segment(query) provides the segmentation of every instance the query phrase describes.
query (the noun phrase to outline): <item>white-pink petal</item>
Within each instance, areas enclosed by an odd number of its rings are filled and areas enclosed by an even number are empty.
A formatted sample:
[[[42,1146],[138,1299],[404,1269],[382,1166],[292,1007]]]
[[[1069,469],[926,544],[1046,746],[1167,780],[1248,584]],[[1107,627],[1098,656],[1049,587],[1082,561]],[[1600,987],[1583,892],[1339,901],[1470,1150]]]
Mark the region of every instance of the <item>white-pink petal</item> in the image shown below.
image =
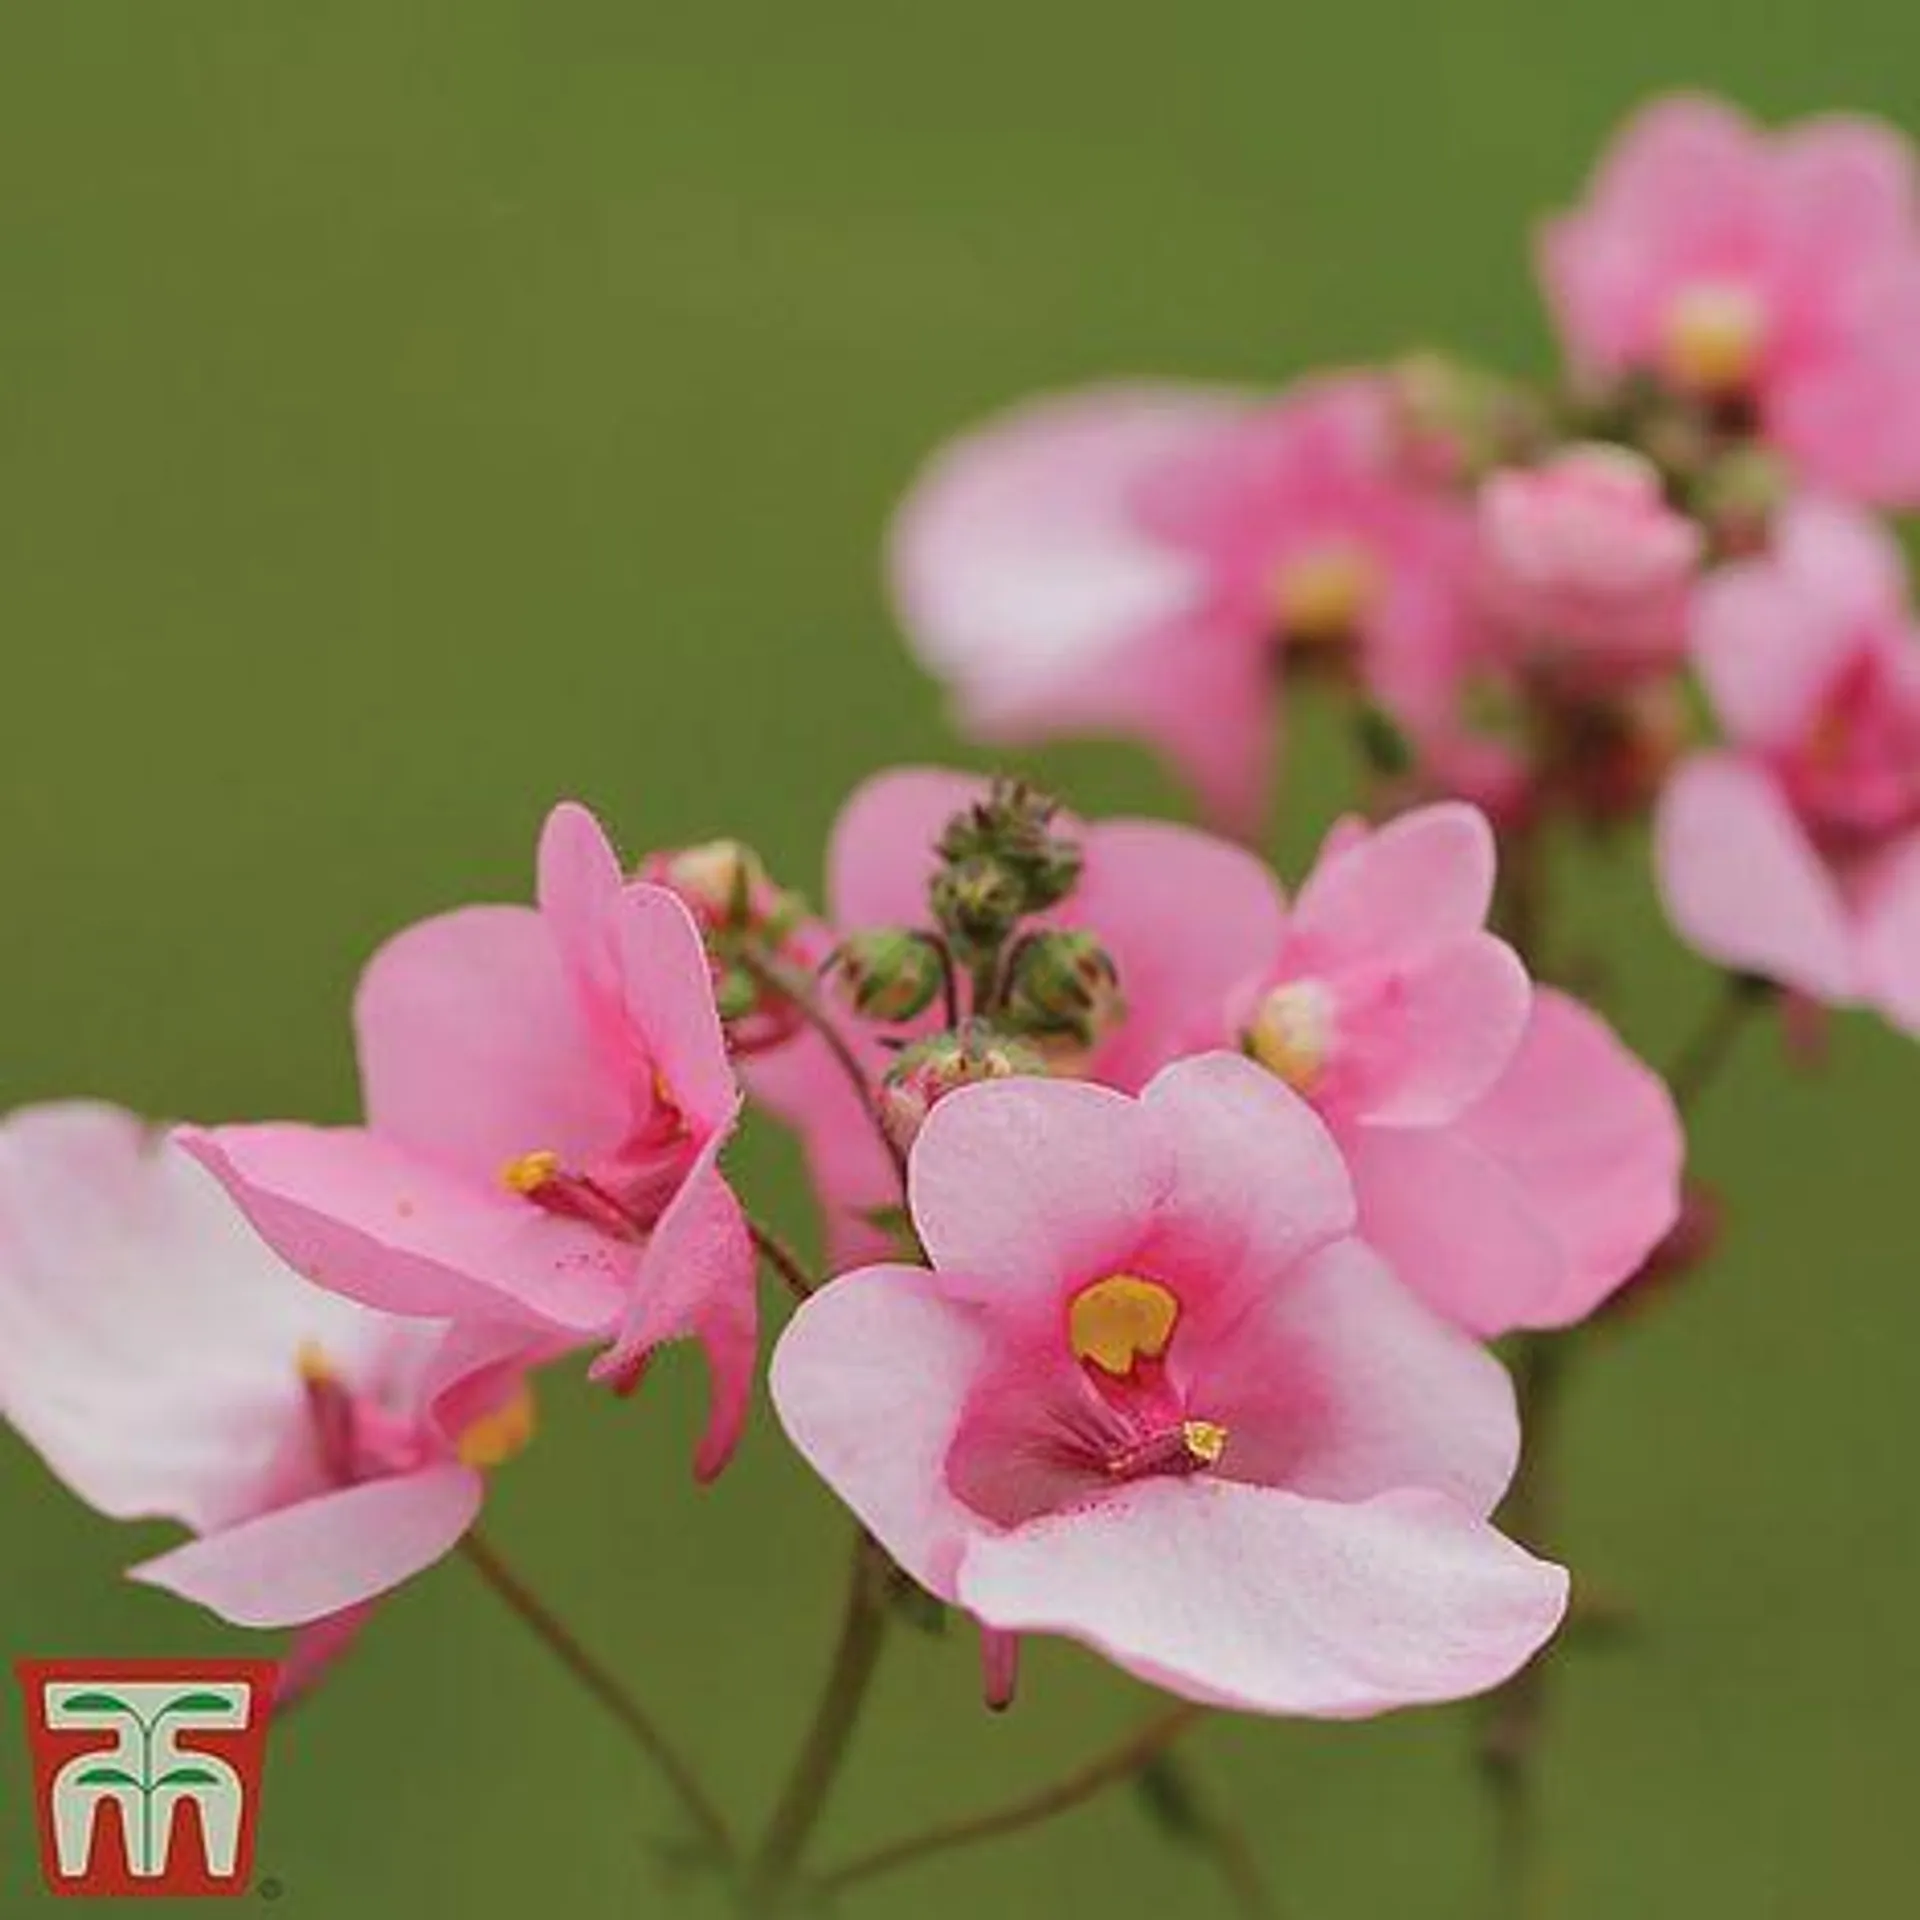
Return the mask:
[[[1655,864],[1664,905],[1677,930],[1694,949],[1727,967],[1779,981],[1826,1002],[1849,1002],[1860,992],[1859,968],[1843,896],[1771,774],[1757,764],[1726,754],[1702,754],[1681,765],[1661,799],[1655,819]]]
[[[477,1515],[484,1486],[479,1472],[450,1463],[317,1496],[198,1539],[130,1570],[130,1577],[202,1605],[237,1625],[260,1628],[313,1623],[383,1593],[437,1561],[453,1548]]]
[[[1054,1631],[1084,1641],[1141,1678],[1199,1701],[1252,1711],[1344,1718],[1476,1694],[1506,1680],[1552,1634],[1565,1611],[1565,1571],[1537,1560],[1438,1494],[1402,1491],[1360,1504],[1322,1502],[1201,1477],[1141,1481],[1101,1503],[971,1542],[959,1574],[959,1600],[997,1631]]]
[[[770,1390],[776,1412],[793,1444],[899,1564],[932,1593],[951,1600],[955,1568],[966,1537],[984,1525],[947,1487],[946,1460],[987,1347],[979,1312],[953,1300],[941,1279],[920,1268],[878,1265],[835,1279],[800,1308],[780,1337],[770,1368]]]
[[[937,1267],[1029,1298],[1047,1297],[1064,1281],[1090,1279],[1121,1268],[1143,1240],[1172,1174],[1160,1132],[1132,1098],[1092,1083],[1011,1078],[961,1088],[937,1103],[914,1144],[908,1177],[912,1212],[929,1255]]]

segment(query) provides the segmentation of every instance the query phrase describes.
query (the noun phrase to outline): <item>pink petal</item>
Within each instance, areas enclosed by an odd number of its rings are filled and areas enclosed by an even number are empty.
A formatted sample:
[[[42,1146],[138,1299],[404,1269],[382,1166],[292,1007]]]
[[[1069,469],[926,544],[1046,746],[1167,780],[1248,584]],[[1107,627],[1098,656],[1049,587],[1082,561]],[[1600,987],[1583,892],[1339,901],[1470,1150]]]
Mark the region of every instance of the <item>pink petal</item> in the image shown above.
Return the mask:
[[[1102,388],[1043,401],[1002,416],[948,446],[917,479],[893,528],[890,565],[895,596],[910,641],[931,672],[957,689],[965,705],[1000,722],[1043,719],[1060,690],[1098,673],[1137,636],[1193,610],[1205,588],[1199,561],[1149,537],[1136,508],[1137,489],[1171,460],[1206,446],[1242,412],[1242,401],[1207,389],[1144,386]]]
[[[1768,150],[1749,122],[1722,102],[1687,94],[1657,101],[1629,121],[1614,138],[1584,206],[1543,229],[1537,264],[1547,300],[1574,362],[1589,375],[1607,375],[1652,358],[1666,299],[1687,280],[1722,274],[1733,264],[1750,261],[1760,237],[1768,187]]]
[[[1736,743],[1762,748],[1796,745],[1813,725],[1834,681],[1861,643],[1863,626],[1902,622],[1906,575],[1897,542],[1876,520],[1837,503],[1806,498],[1783,514],[1772,555],[1722,568],[1699,588],[1695,601],[1692,652],[1721,720]]]
[[[937,768],[912,766],[890,769],[867,780],[846,800],[834,824],[827,857],[827,897],[830,920],[842,932],[887,925],[923,926],[929,922],[927,887],[935,866],[934,846],[951,817],[985,795],[991,783],[981,777]]]
[[[726,1126],[737,1105],[737,1090],[714,997],[711,969],[702,937],[689,909],[669,890],[651,885],[629,887],[615,911],[614,936],[628,1019],[675,1103],[704,1132]]]
[[[1344,851],[1322,859],[1297,894],[1290,936],[1302,951],[1346,967],[1387,962],[1405,966],[1483,928],[1492,900],[1496,863],[1495,839],[1483,813],[1462,803],[1442,803],[1403,814]]]
[[[1726,966],[1780,981],[1825,1001],[1849,1002],[1860,989],[1852,934],[1839,891],[1772,778],[1757,765],[1723,754],[1704,754],[1683,763],[1661,799],[1655,821],[1655,860],[1662,898],[1675,927],[1694,949]]]
[[[1547,1315],[1570,1283],[1567,1253],[1516,1178],[1458,1130],[1362,1126],[1344,1136],[1360,1207],[1359,1234],[1385,1257],[1397,1277],[1444,1317],[1474,1334],[1490,1338]]]
[[[1491,935],[1473,935],[1446,948],[1402,978],[1387,1018],[1391,1044],[1388,1056],[1372,1064],[1364,1111],[1369,1122],[1391,1126],[1432,1126],[1449,1122],[1490,1086],[1510,1063],[1526,1029],[1535,992],[1525,967],[1511,948]]]
[[[315,1622],[389,1590],[446,1555],[471,1525],[482,1503],[482,1475],[460,1465],[446,1464],[329,1493],[196,1540],[130,1570],[129,1578],[196,1602],[237,1625],[262,1628]]]
[[[1087,866],[1069,908],[1073,922],[1096,933],[1114,959],[1128,1013],[1121,1029],[1098,1051],[1097,1077],[1129,1091],[1137,1090],[1157,1068],[1199,1042],[1210,1045],[1224,1029],[1233,990],[1269,965],[1278,950],[1285,918],[1281,890],[1265,863],[1236,845],[1190,829],[1158,822],[1121,820],[1092,826],[1086,831]]]
[[[962,1541],[982,1524],[947,1489],[946,1458],[986,1348],[979,1314],[947,1298],[940,1278],[920,1268],[878,1266],[838,1278],[798,1309],[776,1345],[769,1376],[775,1410],[793,1444],[907,1572],[940,1598],[953,1598],[953,1575]]]
[[[623,889],[624,877],[618,855],[592,813],[577,802],[563,802],[551,811],[544,825],[537,857],[539,914],[567,970],[596,996],[612,993],[616,977],[607,938],[608,915]]]
[[[1204,1282],[1204,1292],[1224,1301],[1243,1301],[1248,1290],[1272,1288],[1294,1263],[1351,1229],[1355,1212],[1352,1188],[1340,1150],[1312,1108],[1275,1076],[1239,1055],[1217,1052],[1177,1061],[1154,1078],[1141,1097],[1141,1111],[1158,1140],[1166,1174],[1151,1234],[1139,1251],[1149,1270]]]
[[[1910,250],[1920,225],[1912,144],[1896,127],[1864,115],[1828,115],[1802,122],[1779,138],[1772,159],[1784,241],[1800,274],[1829,276],[1878,267],[1883,260]]]
[[[1563,1286],[1528,1309],[1523,1324],[1540,1328],[1578,1322],[1633,1274],[1679,1219],[1685,1138],[1665,1083],[1630,1052],[1600,1018],[1563,993],[1544,989],[1538,996],[1528,1035],[1510,1071],[1463,1122],[1464,1135],[1513,1175],[1567,1252],[1568,1268]]]
[[[180,1130],[174,1138],[219,1178],[261,1235],[293,1268],[330,1290],[397,1313],[557,1324],[586,1332],[606,1327],[620,1307],[633,1259],[632,1250],[586,1226],[548,1215],[510,1192],[465,1181],[362,1130],[272,1125]]]
[[[1008,1296],[1051,1301],[1061,1283],[1118,1271],[1140,1246],[1170,1175],[1160,1131],[1130,1097],[1090,1083],[1013,1078],[963,1087],[935,1105],[912,1150],[909,1181],[912,1213],[935,1266],[1009,1291]]]
[[[1346,1718],[1482,1692],[1513,1673],[1550,1635],[1564,1614],[1567,1578],[1434,1493],[1400,1492],[1352,1506],[1196,1476],[1142,1481],[1093,1506],[971,1541],[960,1570],[959,1599],[995,1630],[1060,1632],[1086,1642],[1148,1682],[1207,1703],[1254,1711]]]
[[[1912,835],[1898,845],[1875,867],[1862,889],[1863,993],[1901,1030],[1920,1038],[1920,834]]]
[[[743,1213],[717,1164],[725,1136],[719,1133],[710,1140],[647,1241],[615,1345],[594,1365],[595,1378],[630,1380],[657,1346],[682,1337],[698,1338],[705,1352],[712,1381],[708,1425],[696,1456],[696,1473],[705,1481],[723,1469],[738,1442],[750,1403],[757,1355],[756,1255]]]
[[[1920,256],[1911,250],[1879,267],[1856,291],[1850,336],[1830,351],[1784,374],[1769,405],[1768,429],[1809,485],[1825,488],[1867,505],[1909,509],[1920,501],[1920,268]]]
[[[630,1111],[617,1063],[609,1061],[586,1028],[575,982],[563,967],[551,930],[541,916],[523,907],[474,907],[427,920],[394,937],[376,955],[363,975],[354,1010],[368,1123],[385,1137],[481,1182],[494,1182],[506,1164],[536,1149],[557,1151],[568,1164],[587,1164],[622,1140]]]
[[[1045,726],[983,712],[974,717],[980,738],[1018,744],[1068,733],[1138,737],[1194,794],[1202,817],[1214,830],[1256,842],[1265,824],[1275,759],[1280,686],[1275,673],[1270,635],[1230,610],[1209,609],[1144,632],[1085,682],[1054,697]]]
[[[166,1515],[198,1530],[218,1527],[319,1484],[297,1361],[303,1343],[316,1343],[347,1378],[364,1378],[398,1349],[438,1338],[311,1287],[274,1256],[204,1170],[132,1115],[104,1106],[74,1103],[23,1109],[0,1123],[0,1412],[83,1500],[115,1518]]]
[[[1195,1410],[1229,1430],[1220,1471],[1233,1479],[1279,1487],[1309,1497],[1353,1502],[1414,1484],[1441,1492],[1475,1515],[1491,1514],[1512,1479],[1520,1442],[1513,1390],[1505,1371],[1483,1348],[1425,1308],[1364,1243],[1346,1238],[1316,1252],[1257,1298],[1251,1308],[1185,1363],[1197,1383]]]

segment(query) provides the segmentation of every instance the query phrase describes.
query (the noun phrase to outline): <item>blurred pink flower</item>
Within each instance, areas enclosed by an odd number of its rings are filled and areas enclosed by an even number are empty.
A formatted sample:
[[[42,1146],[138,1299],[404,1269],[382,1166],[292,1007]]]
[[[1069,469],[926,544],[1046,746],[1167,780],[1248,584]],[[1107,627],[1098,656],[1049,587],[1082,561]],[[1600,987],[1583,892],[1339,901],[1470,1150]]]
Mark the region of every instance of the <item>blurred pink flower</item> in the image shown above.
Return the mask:
[[[1754,413],[1759,428],[1813,483],[1862,500],[1889,503],[1920,501],[1920,235],[1912,148],[1895,130],[1868,119],[1831,117],[1770,134],[1713,99],[1684,95],[1655,103],[1630,120],[1602,161],[1585,205],[1547,226],[1539,259],[1545,291],[1577,371],[1596,384],[1639,372],[1716,406]]]
[[[1696,523],[1667,505],[1659,472],[1643,457],[1624,447],[1595,444],[1567,447],[1537,468],[1501,470],[1479,490],[1478,515],[1483,584],[1491,613],[1510,636],[1519,661],[1579,677],[1608,678],[1676,663],[1684,651],[1688,591],[1701,560],[1703,537]]]
[[[182,1130],[181,1141],[223,1180],[262,1235],[300,1271],[329,1288],[392,1312],[515,1324],[571,1340],[613,1339],[595,1374],[629,1386],[659,1343],[691,1335],[705,1347],[713,1381],[712,1407],[695,1466],[708,1477],[731,1456],[750,1396],[756,1347],[755,1259],[743,1216],[718,1167],[740,1107],[699,931],[685,906],[666,889],[624,882],[614,851],[584,808],[556,808],[540,842],[538,909],[484,905],[444,914],[401,933],[376,955],[362,979],[354,1011],[368,1124],[357,1129],[275,1125]]]
[[[1194,1699],[1253,1711],[1348,1717],[1479,1692],[1510,1675],[1550,1635],[1565,1609],[1566,1575],[1503,1539],[1487,1521],[1510,1478],[1519,1442],[1510,1387],[1496,1362],[1425,1311],[1350,1234],[1354,1204],[1338,1151],[1302,1102],[1244,1061],[1217,1054],[1168,1069],[1137,1100],[1090,1084],[1025,1079],[963,1089],[936,1108],[912,1153],[912,1211],[935,1268],[874,1267],[840,1278],[801,1308],[778,1344],[771,1373],[775,1403],[793,1441],[908,1573],[999,1635],[1045,1631],[1079,1638],[1140,1677]]]
[[[1209,388],[1106,387],[1030,404],[962,438],[937,456],[901,506],[890,563],[902,623],[922,662],[954,692],[964,726],[985,741],[1018,742],[1091,731],[1136,735],[1154,746],[1193,788],[1214,823],[1246,835],[1265,813],[1280,660],[1357,654],[1358,670],[1383,702],[1417,716],[1456,646],[1472,543],[1465,509],[1407,474],[1393,397],[1380,377],[1356,374],[1311,381],[1274,400]]]
[[[245,1627],[306,1626],[289,1659],[289,1678],[308,1680],[364,1617],[365,1604],[448,1553],[479,1511],[484,1469],[509,1457],[532,1433],[525,1370],[542,1352],[522,1328],[472,1327],[451,1334],[444,1323],[391,1317],[309,1285],[263,1246],[209,1175],[130,1114],[78,1103],[20,1110],[0,1125],[0,1412],[82,1499],[113,1518],[173,1518],[197,1537],[133,1570],[132,1578],[178,1593]]]
[[[1228,1005],[1193,1012],[1221,1023],[1187,1030],[1187,1049],[1229,1037],[1313,1104],[1346,1155],[1359,1201],[1359,1232],[1438,1311],[1478,1335],[1577,1322],[1630,1276],[1677,1219],[1683,1136],[1666,1087],[1594,1015],[1563,994],[1534,987],[1515,952],[1485,929],[1495,881],[1496,845],[1484,817],[1464,804],[1441,804],[1404,815],[1373,831],[1351,821],[1337,826],[1270,945],[1242,952],[1241,988]]]
[[[1783,515],[1771,554],[1723,570],[1699,594],[1694,642],[1697,664],[1727,738],[1726,749],[1697,755],[1681,766],[1661,804],[1655,845],[1663,897],[1681,935],[1708,957],[1832,1004],[1869,1003],[1908,1032],[1920,1033],[1920,641],[1907,605],[1904,565],[1897,540],[1874,520],[1836,503],[1808,500]]]
[[[1137,1089],[1173,1051],[1195,1008],[1220,1005],[1238,977],[1244,951],[1266,949],[1278,938],[1281,906],[1263,866],[1251,853],[1196,830],[1153,820],[1078,822],[1062,815],[1059,830],[1080,840],[1086,858],[1078,888],[1060,908],[1037,919],[1040,926],[1083,928],[1097,936],[1116,964],[1126,1015],[1072,1070],[1114,1084]],[[828,1245],[837,1265],[878,1257],[894,1247],[894,1237],[872,1217],[899,1204],[898,1177],[846,1074],[816,1036],[803,1034],[787,1046],[743,1063],[754,1098],[799,1131],[826,1218]],[[929,768],[900,768],[876,775],[849,797],[834,826],[827,859],[827,919],[840,934],[870,927],[924,924],[935,843],[949,818],[983,796],[989,783],[976,776]],[[924,1034],[940,1024],[937,1010],[906,1026],[878,1027],[842,1012],[838,1022],[876,1083],[894,1060],[881,1035]]]

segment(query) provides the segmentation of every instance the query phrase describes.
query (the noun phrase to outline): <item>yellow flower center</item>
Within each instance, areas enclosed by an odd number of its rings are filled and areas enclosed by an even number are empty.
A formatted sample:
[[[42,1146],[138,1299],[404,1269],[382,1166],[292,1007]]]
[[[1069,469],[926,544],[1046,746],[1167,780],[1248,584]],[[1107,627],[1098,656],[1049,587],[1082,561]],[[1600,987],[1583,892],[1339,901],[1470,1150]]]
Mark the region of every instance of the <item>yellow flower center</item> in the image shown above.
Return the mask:
[[[1264,998],[1242,1040],[1247,1054],[1303,1095],[1309,1095],[1321,1084],[1333,1043],[1333,1009],[1327,990],[1314,981],[1294,981],[1275,987]]]
[[[1165,1352],[1181,1310],[1173,1292],[1157,1282],[1127,1274],[1115,1274],[1092,1284],[1075,1295],[1069,1307],[1069,1340],[1075,1356],[1118,1378],[1129,1375],[1140,1358],[1157,1359]]]
[[[1666,314],[1661,355],[1668,375],[1681,387],[1712,395],[1736,393],[1750,385],[1758,368],[1766,319],[1756,296],[1738,285],[1708,282],[1683,290]]]
[[[1271,599],[1281,632],[1290,640],[1316,646],[1336,643],[1353,636],[1373,603],[1379,588],[1379,571],[1371,556],[1359,547],[1339,542],[1284,562],[1274,575]]]
[[[296,1368],[303,1385],[310,1387],[321,1387],[333,1384],[337,1379],[337,1373],[325,1350],[317,1340],[307,1339],[300,1343],[296,1356]]]
[[[537,1426],[534,1400],[530,1388],[523,1383],[509,1400],[494,1411],[472,1422],[460,1435],[457,1450],[461,1463],[471,1468],[490,1469],[502,1465],[522,1451],[533,1437]]]
[[[530,1197],[549,1183],[560,1171],[561,1162],[558,1153],[543,1149],[522,1154],[507,1164],[501,1171],[501,1181],[510,1191]]]
[[[1216,1465],[1223,1453],[1228,1439],[1228,1429],[1214,1422],[1190,1418],[1182,1424],[1182,1437],[1188,1451],[1194,1460],[1204,1466]]]

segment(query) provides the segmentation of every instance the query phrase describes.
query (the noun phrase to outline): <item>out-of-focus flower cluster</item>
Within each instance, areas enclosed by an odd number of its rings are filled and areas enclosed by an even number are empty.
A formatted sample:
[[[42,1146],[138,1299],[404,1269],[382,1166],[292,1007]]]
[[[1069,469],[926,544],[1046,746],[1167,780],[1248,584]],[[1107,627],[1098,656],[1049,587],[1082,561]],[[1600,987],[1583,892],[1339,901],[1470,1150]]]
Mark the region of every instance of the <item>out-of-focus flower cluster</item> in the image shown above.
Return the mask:
[[[1557,814],[1609,829],[1657,809],[1660,883],[1676,926],[1705,955],[1829,1003],[1870,1003],[1907,1029],[1920,1028],[1920,743],[1914,720],[1920,664],[1898,552],[1872,513],[1920,505],[1920,208],[1912,149],[1884,125],[1836,116],[1772,134],[1715,101],[1684,96],[1652,105],[1620,133],[1581,204],[1539,234],[1540,279],[1568,358],[1564,380],[1539,391],[1437,354],[1304,382],[1274,396],[1166,386],[1101,388],[1025,406],[958,441],[932,461],[900,514],[892,572],[906,630],[974,735],[1011,743],[1092,730],[1136,734],[1168,757],[1223,829],[1251,834],[1265,819],[1283,686],[1332,676],[1370,711],[1366,732],[1393,796],[1465,796],[1513,832]]]

